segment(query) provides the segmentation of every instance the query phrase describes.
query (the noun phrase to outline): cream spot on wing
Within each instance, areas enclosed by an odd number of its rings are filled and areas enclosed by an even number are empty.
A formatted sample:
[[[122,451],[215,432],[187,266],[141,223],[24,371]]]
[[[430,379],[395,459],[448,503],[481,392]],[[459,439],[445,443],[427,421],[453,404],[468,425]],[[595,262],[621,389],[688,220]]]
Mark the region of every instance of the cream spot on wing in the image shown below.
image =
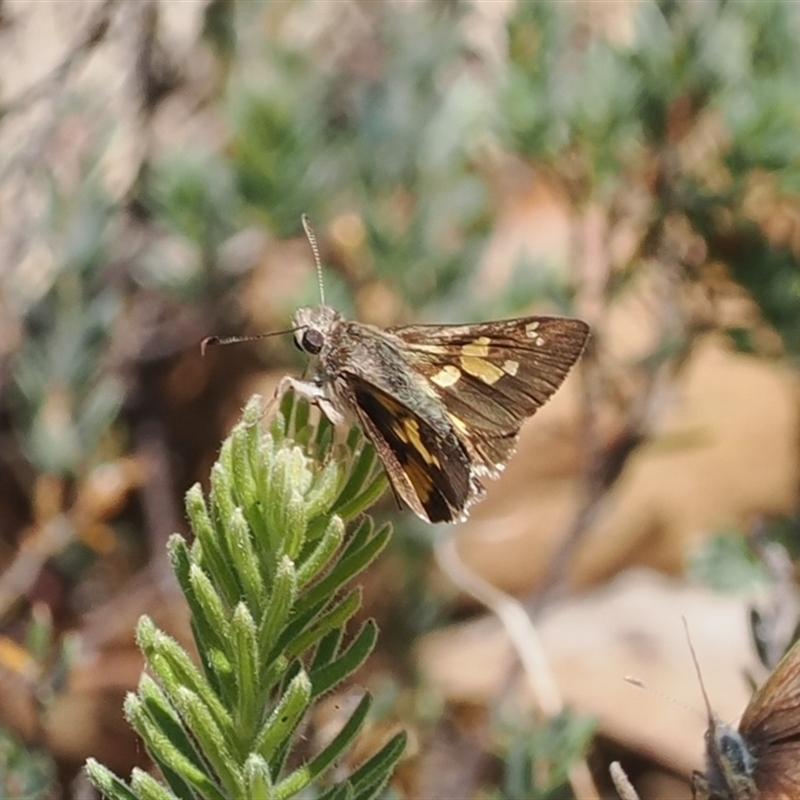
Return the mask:
[[[537,332],[540,325],[539,321],[533,321],[526,324],[525,331],[526,337],[530,338],[534,338],[538,336]]]
[[[443,388],[451,386],[457,382],[461,376],[461,370],[454,365],[445,365],[439,372],[432,376],[430,380],[434,383]]]
[[[448,412],[448,416],[450,420],[453,425],[460,433],[465,434],[469,431],[466,424],[461,418],[454,414]]]
[[[462,346],[461,351],[461,355],[465,357],[469,357],[484,358],[488,356],[490,340],[488,337],[482,336],[476,339],[472,342]]]
[[[418,421],[412,418],[408,417],[400,420],[392,426],[394,431],[403,442],[411,444],[427,464],[441,466],[439,459],[427,449],[421,440]]]
[[[498,381],[505,373],[501,368],[483,358],[466,355],[462,355],[460,359],[460,363],[463,370],[469,374],[478,378],[488,385],[492,385]]]
[[[392,429],[399,439],[405,443],[408,443],[408,437],[406,431],[405,426],[398,423],[392,423]]]
[[[545,341],[544,337],[540,336],[537,336],[535,342],[536,346],[540,347],[544,345]]]
[[[504,373],[512,376],[516,376],[519,369],[519,362],[512,360],[506,360],[502,365],[502,369]]]

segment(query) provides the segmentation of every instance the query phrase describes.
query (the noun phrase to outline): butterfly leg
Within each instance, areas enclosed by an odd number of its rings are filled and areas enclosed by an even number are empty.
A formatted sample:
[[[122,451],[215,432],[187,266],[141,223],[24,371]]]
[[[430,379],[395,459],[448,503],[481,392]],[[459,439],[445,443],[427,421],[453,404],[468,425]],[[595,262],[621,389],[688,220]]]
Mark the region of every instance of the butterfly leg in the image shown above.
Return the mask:
[[[299,396],[304,398],[317,406],[333,425],[338,425],[344,421],[344,416],[331,402],[323,388],[311,382],[298,380],[288,376],[284,376],[277,385],[273,401],[279,400],[290,388]]]

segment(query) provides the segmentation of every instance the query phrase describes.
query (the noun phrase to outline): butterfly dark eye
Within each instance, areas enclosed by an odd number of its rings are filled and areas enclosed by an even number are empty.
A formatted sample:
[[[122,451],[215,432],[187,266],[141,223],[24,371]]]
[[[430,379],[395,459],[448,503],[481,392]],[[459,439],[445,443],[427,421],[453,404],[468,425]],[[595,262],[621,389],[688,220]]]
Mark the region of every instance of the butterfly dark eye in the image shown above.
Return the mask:
[[[310,354],[315,355],[321,352],[324,342],[324,336],[320,331],[313,329],[308,329],[303,334],[301,343],[303,350]]]

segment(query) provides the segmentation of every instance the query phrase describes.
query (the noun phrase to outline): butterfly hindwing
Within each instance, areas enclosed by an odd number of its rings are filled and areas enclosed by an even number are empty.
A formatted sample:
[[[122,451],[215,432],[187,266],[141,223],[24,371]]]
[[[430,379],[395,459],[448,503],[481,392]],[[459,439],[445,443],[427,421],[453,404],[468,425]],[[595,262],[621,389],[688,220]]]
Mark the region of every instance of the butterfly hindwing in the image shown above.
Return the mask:
[[[464,510],[483,495],[483,489],[471,474],[469,454],[452,429],[442,426],[436,427],[383,390],[363,379],[351,378],[350,385],[359,419],[372,441],[384,464],[395,493],[417,513],[432,522],[452,521],[463,517]]]

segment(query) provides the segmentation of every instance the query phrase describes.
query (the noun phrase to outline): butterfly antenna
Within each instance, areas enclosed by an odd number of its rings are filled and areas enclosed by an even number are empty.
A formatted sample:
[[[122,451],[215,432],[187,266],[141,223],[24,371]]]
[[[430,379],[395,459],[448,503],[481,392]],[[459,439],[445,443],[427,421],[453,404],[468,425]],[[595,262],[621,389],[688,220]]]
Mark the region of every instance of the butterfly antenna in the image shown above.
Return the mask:
[[[285,334],[292,333],[305,327],[305,325],[293,328],[281,330],[260,334],[240,336],[218,337],[220,336],[209,336],[202,340],[201,345],[201,355],[205,355],[207,348],[213,346],[222,346],[257,340]]]
[[[692,713],[696,713],[696,709],[688,706],[670,695],[655,688],[647,684],[642,680],[634,676],[626,675],[624,681],[642,690],[650,692],[660,698],[672,703],[683,709]]]
[[[317,240],[315,233],[306,214],[303,214],[301,218],[306,236],[313,253],[317,272],[320,300],[321,305],[325,305],[324,289],[322,271],[322,265]]]
[[[707,693],[704,683],[697,656],[694,648],[689,629],[687,619],[684,617],[682,618],[685,630],[687,641],[694,665],[700,686],[707,712],[709,723],[714,725],[714,715]]]

